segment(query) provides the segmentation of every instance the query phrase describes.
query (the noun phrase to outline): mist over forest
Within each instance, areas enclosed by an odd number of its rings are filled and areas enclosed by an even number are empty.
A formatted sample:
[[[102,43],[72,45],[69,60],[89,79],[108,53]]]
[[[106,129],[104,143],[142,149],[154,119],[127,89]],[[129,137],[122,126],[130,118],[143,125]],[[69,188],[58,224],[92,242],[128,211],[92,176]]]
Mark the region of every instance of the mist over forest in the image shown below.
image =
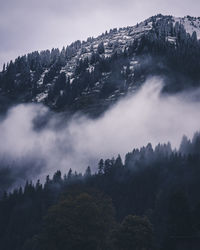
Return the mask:
[[[159,143],[171,143],[172,148],[178,150],[183,136],[184,135],[191,139],[194,133],[199,130],[200,119],[199,115],[200,103],[197,98],[200,90],[190,91],[172,95],[162,94],[162,89],[164,84],[162,79],[158,77],[149,78],[140,91],[120,100],[100,117],[96,119],[90,118],[82,114],[77,114],[68,119],[66,119],[64,114],[59,114],[53,113],[47,108],[39,104],[21,104],[13,107],[7,111],[6,115],[1,117],[0,130],[0,135],[2,142],[0,147],[2,186],[5,187],[24,185],[26,180],[35,180],[40,179],[44,181],[47,174],[51,175],[58,169],[64,172],[68,172],[70,168],[74,171],[83,173],[88,165],[91,167],[93,173],[97,171],[97,164],[100,159],[115,157],[119,154],[124,158],[125,154],[135,148],[139,148],[150,143],[155,146]],[[6,183],[6,175],[8,179],[8,183]]]
[[[120,28],[111,28],[95,38],[90,36],[84,41],[77,40],[66,46],[39,51],[34,51],[3,64],[0,74],[0,250],[7,250],[189,250],[200,250],[200,200],[199,196],[200,184],[200,65],[200,17],[185,16],[181,17],[158,14],[134,25]],[[10,44],[3,35],[3,46]],[[49,23],[52,32],[58,31]],[[7,4],[0,6],[6,10]],[[96,5],[91,10],[97,9]],[[67,30],[69,37],[71,33]]]

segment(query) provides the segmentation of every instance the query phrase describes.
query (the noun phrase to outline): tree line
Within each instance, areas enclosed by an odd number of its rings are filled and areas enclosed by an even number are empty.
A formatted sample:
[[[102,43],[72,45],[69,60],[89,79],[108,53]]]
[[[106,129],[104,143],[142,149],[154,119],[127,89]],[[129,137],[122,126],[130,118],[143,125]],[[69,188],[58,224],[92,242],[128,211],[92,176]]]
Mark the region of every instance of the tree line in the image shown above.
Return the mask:
[[[177,249],[181,239],[188,244],[199,244],[200,220],[200,201],[199,196],[200,180],[200,134],[196,133],[191,141],[184,136],[179,150],[172,150],[170,144],[159,144],[153,149],[151,145],[134,150],[126,155],[124,163],[120,157],[104,160],[100,160],[96,172],[92,172],[88,165],[84,174],[74,172],[70,169],[67,174],[63,174],[58,170],[51,178],[47,175],[45,183],[41,184],[39,180],[35,184],[27,181],[25,186],[16,189],[9,193],[5,192],[0,202],[0,245],[3,250],[11,249],[15,250],[38,249],[44,250],[77,249],[140,249]],[[188,249],[183,247],[180,249]]]
[[[107,58],[104,43],[105,36],[109,38],[109,34],[118,30],[114,30],[104,34],[98,38],[98,48],[94,50],[92,43],[95,39],[91,38],[84,42],[77,41],[69,46],[65,47],[61,50],[55,49],[38,52],[38,51],[29,54],[18,58],[5,66],[0,74],[0,86],[2,91],[11,98],[18,99],[21,95],[24,101],[30,101],[40,93],[48,89],[48,94],[44,102],[51,107],[59,109],[74,107],[77,99],[82,98],[85,93],[94,93],[87,97],[84,104],[79,103],[86,106],[98,100],[105,99],[116,91],[127,93],[130,86],[139,86],[150,75],[165,75],[165,90],[176,91],[181,90],[187,87],[198,87],[200,75],[199,70],[200,42],[197,38],[196,31],[191,35],[187,33],[183,25],[178,22],[174,24],[171,16],[166,17],[160,16],[151,17],[146,25],[151,21],[152,25],[152,29],[138,38],[129,43],[122,49],[119,42],[111,43],[107,45],[113,52]],[[88,52],[84,46],[90,44],[90,56],[80,56],[73,62],[75,68],[73,74],[69,77],[65,72],[61,70],[80,50],[82,55]],[[131,62],[133,59],[139,62],[133,68]],[[39,79],[43,82],[38,84]]]

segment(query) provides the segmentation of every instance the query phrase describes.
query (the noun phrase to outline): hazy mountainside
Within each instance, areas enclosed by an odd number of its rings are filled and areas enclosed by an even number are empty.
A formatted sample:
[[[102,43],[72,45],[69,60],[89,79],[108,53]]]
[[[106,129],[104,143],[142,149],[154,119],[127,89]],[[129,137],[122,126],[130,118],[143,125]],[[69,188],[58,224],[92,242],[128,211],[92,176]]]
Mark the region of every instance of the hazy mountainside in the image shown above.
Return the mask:
[[[160,75],[165,79],[166,91],[176,91],[181,90],[186,87],[199,86],[200,81],[200,62],[198,59],[200,55],[200,18],[196,18],[188,16],[183,18],[175,18],[171,16],[156,15],[134,26],[117,29],[113,29],[104,33],[96,38],[88,38],[87,41],[77,41],[59,51],[59,49],[55,49],[38,52],[38,51],[29,54],[18,58],[13,62],[8,63],[0,74],[0,101],[2,109],[6,106],[13,103],[32,102],[41,102],[56,110],[83,110],[94,113],[100,113],[120,97],[125,95],[130,92],[134,92],[145,80],[148,76],[155,75]]]
[[[156,15],[132,27],[113,29],[95,38],[89,38],[84,42],[77,41],[59,51],[55,49],[32,53],[18,58],[5,66],[0,74],[0,111],[8,110],[5,115],[0,113],[0,192],[0,250],[7,250],[134,250],[178,250],[199,249],[200,241],[200,199],[199,195],[200,183],[200,132],[192,133],[199,131],[200,117],[200,18],[189,17],[177,18],[170,16]],[[97,119],[79,113],[70,117],[66,116],[69,112],[82,111],[96,117],[121,98],[132,93],[136,93],[120,101]],[[54,110],[67,112],[54,112]]]
[[[200,217],[199,181],[200,175],[199,167],[200,159],[200,134],[196,133],[191,141],[185,136],[178,151],[171,150],[171,144],[159,144],[153,149],[151,144],[126,154],[124,164],[120,156],[116,158],[100,160],[98,166],[98,171],[93,175],[89,166],[84,175],[75,172],[70,169],[67,174],[62,175],[58,170],[51,179],[48,175],[43,186],[38,179],[36,184],[27,181],[24,188],[18,188],[9,194],[5,192],[3,197],[0,201],[0,242],[2,250],[61,250],[65,249],[74,250],[86,249],[91,250],[130,250],[134,249],[163,250],[188,250],[192,244],[194,250],[199,249]],[[153,230],[149,239],[149,231],[144,229],[144,224],[132,231],[130,224],[124,234],[129,236],[121,238],[117,233],[118,244],[113,243],[113,233],[120,229],[120,223],[129,215],[145,216],[151,223]],[[99,191],[107,197],[111,199],[108,208],[103,198],[103,205],[101,199],[94,206],[92,201],[87,194],[93,195],[95,199],[99,199]],[[112,205],[115,210],[115,218],[111,212]],[[107,244],[99,248],[99,241]],[[76,203],[76,195],[82,195]],[[134,243],[140,247],[133,247],[130,242]],[[180,238],[184,244],[180,244]],[[110,231],[111,226],[114,230]]]

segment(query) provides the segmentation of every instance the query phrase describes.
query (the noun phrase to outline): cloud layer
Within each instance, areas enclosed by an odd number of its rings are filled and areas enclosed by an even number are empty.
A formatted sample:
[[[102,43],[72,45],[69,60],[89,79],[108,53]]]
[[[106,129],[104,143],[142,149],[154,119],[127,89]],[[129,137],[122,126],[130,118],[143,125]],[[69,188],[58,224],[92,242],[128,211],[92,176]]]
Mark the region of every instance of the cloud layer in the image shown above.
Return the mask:
[[[150,142],[155,146],[158,143],[165,143],[170,141],[173,147],[178,147],[184,134],[191,138],[195,131],[199,131],[200,127],[200,118],[199,113],[200,107],[200,103],[195,97],[199,95],[200,91],[184,93],[174,96],[161,96],[162,80],[158,78],[153,78],[148,80],[139,92],[120,101],[100,118],[95,120],[90,119],[84,116],[76,116],[69,120],[57,114],[53,114],[44,106],[35,104],[19,105],[9,110],[6,116],[1,118],[0,127],[0,156],[1,166],[9,166],[10,168],[21,169],[21,176],[16,177],[21,180],[29,178],[30,179],[43,178],[48,174],[53,174],[56,170],[61,169],[64,174],[71,168],[74,170],[84,172],[89,164],[95,172],[99,158],[108,158],[115,157],[119,153],[123,156],[134,148],[143,146]]]

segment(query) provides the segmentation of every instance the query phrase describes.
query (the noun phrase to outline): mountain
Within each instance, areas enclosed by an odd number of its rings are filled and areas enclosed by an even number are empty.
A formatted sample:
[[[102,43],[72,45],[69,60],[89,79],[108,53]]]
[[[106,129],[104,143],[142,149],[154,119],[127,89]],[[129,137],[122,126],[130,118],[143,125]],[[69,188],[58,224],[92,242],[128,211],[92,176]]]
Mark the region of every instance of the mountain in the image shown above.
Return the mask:
[[[177,18],[159,14],[131,27],[110,30],[95,38],[88,38],[86,42],[77,41],[61,50],[55,49],[27,54],[6,65],[0,73],[0,111],[5,111],[10,107],[19,103],[44,103],[49,109],[36,105],[18,105],[10,110],[5,116],[1,115],[0,132],[1,143],[0,148],[0,250],[7,250],[125,250],[133,249],[142,250],[178,250],[199,249],[200,243],[200,132],[196,132],[192,139],[191,134],[199,128],[200,121],[199,116],[200,103],[197,99],[199,94],[200,78],[200,18],[191,17]],[[137,91],[139,92],[128,100],[122,101],[112,110],[95,121],[89,117],[75,116],[67,121],[67,113],[84,112],[93,117],[98,116],[120,99]],[[147,79],[153,76],[159,77],[163,80],[162,94],[156,83],[155,78],[138,91]],[[192,91],[187,95],[183,93],[177,96],[169,95],[183,91]],[[49,112],[49,110],[58,111],[66,113]],[[183,140],[178,139],[184,134]]]
[[[121,97],[137,90],[149,76],[158,75],[164,79],[165,86],[163,91],[174,92],[187,88],[200,86],[200,63],[199,59],[200,53],[200,18],[192,17],[177,18],[172,16],[164,16],[160,14],[149,18],[136,25],[118,29],[116,28],[104,33],[96,38],[91,37],[84,41],[77,41],[66,47],[61,50],[57,49],[48,50],[40,52],[36,51],[18,58],[13,62],[8,63],[0,74],[0,102],[2,110],[13,104],[27,102],[43,103],[52,109],[62,111],[73,111],[81,110],[94,115],[100,114],[108,107]]]

